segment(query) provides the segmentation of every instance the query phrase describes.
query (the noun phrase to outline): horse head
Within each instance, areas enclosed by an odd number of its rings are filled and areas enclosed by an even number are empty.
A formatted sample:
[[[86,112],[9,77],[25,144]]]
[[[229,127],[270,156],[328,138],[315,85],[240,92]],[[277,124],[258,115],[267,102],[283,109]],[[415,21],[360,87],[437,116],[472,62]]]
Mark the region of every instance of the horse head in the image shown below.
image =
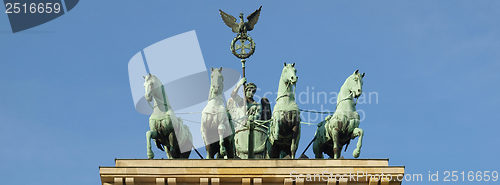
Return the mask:
[[[363,82],[362,80],[365,75],[365,73],[359,73],[359,70],[356,70],[353,74],[348,77],[344,85],[346,86],[346,87],[353,96],[353,98],[358,98],[362,93],[362,88]]]
[[[143,77],[145,81],[144,83],[145,93],[145,99],[149,102],[151,102],[153,97],[153,91],[155,84],[154,85],[154,80],[155,76],[150,73],[148,75],[144,76]]]
[[[291,64],[288,64],[284,63],[284,67],[281,75],[281,79],[286,83],[284,84],[288,84],[295,85],[297,82],[298,78],[296,74],[297,71],[294,66],[295,66],[295,63]]]
[[[222,67],[218,68],[211,68],[211,78],[210,97],[220,94],[223,92],[223,82]]]

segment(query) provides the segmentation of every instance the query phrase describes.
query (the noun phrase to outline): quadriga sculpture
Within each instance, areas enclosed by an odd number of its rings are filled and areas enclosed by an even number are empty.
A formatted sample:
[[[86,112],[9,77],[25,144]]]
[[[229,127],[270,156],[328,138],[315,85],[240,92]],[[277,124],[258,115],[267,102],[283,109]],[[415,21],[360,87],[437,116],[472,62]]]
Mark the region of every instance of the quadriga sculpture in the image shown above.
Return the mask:
[[[215,154],[218,154],[217,158],[223,158],[225,155],[228,158],[234,158],[234,147],[233,138],[234,128],[229,119],[223,96],[223,85],[222,66],[221,68],[211,69],[211,83],[208,102],[202,112],[201,129],[202,136],[205,143],[207,154],[207,158],[213,159]]]
[[[360,74],[357,69],[354,73],[347,78],[341,88],[337,98],[337,106],[334,114],[326,117],[326,119],[318,125],[313,146],[313,150],[315,154],[315,158],[323,158],[323,153],[325,153],[331,158],[336,159],[340,158],[342,147],[347,144],[346,149],[350,142],[350,140],[359,137],[356,148],[353,152],[353,157],[358,158],[360,154],[360,150],[362,145],[363,131],[359,126],[360,122],[360,117],[355,108],[356,104],[354,99],[359,97],[362,93],[363,78],[365,74]]]
[[[155,140],[156,145],[160,150],[165,151],[169,159],[176,158],[188,158],[191,152],[192,144],[192,137],[191,133],[186,125],[184,125],[181,119],[176,117],[170,105],[162,83],[155,75],[149,74],[144,77],[145,81],[144,85],[145,89],[145,98],[148,103],[154,100],[153,111],[149,119],[149,124],[150,130],[146,132],[147,146],[147,155],[149,159],[155,158],[151,148],[151,139]]]
[[[300,137],[300,114],[298,106],[295,100],[295,92],[294,88],[297,82],[298,78],[296,75],[295,63],[289,64],[284,63],[284,65],[279,83],[277,98],[273,111],[272,119],[269,132],[269,141],[271,146],[269,153],[269,158],[280,158],[288,156],[294,159]]]

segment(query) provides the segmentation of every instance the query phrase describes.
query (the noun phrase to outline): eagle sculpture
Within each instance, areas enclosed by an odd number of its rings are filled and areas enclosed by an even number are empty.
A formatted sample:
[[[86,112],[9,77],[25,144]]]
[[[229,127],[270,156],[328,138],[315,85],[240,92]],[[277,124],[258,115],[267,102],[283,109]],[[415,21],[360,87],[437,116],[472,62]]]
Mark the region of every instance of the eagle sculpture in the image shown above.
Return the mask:
[[[262,6],[259,6],[261,7],[247,17],[248,21],[249,22],[244,22],[243,15],[243,13],[240,13],[240,22],[238,23],[236,22],[236,18],[220,10],[220,14],[224,22],[227,26],[231,28],[234,33],[242,34],[246,34],[247,31],[250,31],[254,29],[254,26],[257,22],[259,18],[260,13]]]

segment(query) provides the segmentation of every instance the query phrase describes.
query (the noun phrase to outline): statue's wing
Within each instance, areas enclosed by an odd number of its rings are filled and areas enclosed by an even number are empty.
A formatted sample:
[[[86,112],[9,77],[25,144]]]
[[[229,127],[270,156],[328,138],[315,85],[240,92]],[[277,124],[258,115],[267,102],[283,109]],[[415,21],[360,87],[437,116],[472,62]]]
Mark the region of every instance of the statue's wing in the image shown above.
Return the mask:
[[[272,113],[269,101],[268,99],[264,97],[264,98],[261,99],[262,112],[261,113],[261,120],[267,120],[271,119],[272,115]]]
[[[253,30],[254,26],[258,21],[260,13],[262,6],[260,6],[260,8],[251,14],[247,17],[248,21],[246,24],[246,28],[248,32],[249,31]]]
[[[221,10],[219,10],[220,12],[220,14],[224,22],[227,26],[231,28],[234,33],[238,33],[239,29],[238,31],[238,24],[236,22],[236,18],[226,13]]]

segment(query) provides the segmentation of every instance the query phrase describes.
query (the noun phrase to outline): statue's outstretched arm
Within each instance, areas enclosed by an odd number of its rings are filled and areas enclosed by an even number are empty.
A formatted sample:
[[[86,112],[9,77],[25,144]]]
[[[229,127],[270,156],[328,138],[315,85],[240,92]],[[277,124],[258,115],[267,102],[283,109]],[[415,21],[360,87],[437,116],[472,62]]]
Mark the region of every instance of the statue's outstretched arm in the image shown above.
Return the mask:
[[[231,97],[236,98],[234,97],[238,97],[237,94],[240,87],[246,82],[246,78],[245,77],[241,79],[240,80],[237,84],[237,85],[233,91],[232,92]]]

